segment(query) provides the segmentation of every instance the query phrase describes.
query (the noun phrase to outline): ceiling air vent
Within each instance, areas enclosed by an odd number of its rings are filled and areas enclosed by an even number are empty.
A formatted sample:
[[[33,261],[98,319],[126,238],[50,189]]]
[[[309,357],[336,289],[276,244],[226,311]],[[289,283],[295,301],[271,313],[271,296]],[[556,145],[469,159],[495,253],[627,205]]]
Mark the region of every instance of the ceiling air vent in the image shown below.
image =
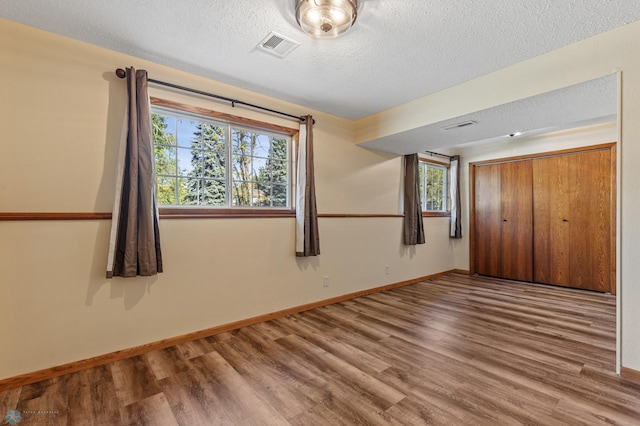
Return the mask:
[[[275,32],[271,32],[256,46],[255,50],[270,54],[282,58],[286,56],[299,46],[299,43]]]
[[[469,120],[444,127],[441,128],[442,131],[447,131],[461,128],[474,125],[478,122]]]

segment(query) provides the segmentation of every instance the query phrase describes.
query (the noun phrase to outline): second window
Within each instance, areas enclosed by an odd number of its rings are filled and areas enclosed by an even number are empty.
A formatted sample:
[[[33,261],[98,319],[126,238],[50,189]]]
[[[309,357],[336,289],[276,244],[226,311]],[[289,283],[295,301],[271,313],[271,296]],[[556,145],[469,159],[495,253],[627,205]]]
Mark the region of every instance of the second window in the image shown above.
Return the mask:
[[[420,194],[422,207],[422,211],[427,212],[447,212],[448,208],[448,168],[444,165],[421,161],[419,164],[420,182]]]

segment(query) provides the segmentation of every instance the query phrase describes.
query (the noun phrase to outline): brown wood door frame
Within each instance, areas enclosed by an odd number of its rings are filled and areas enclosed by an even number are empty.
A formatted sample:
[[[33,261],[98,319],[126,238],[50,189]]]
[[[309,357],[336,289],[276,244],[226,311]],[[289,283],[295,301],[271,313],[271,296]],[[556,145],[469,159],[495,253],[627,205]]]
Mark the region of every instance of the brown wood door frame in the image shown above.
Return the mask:
[[[528,160],[548,156],[568,155],[588,151],[603,150],[607,149],[611,151],[611,222],[611,238],[610,242],[611,264],[611,293],[616,294],[616,247],[617,223],[616,219],[617,213],[616,207],[617,203],[617,191],[616,187],[617,181],[617,173],[616,142],[601,144],[526,155],[501,158],[469,163],[469,265],[469,270],[470,274],[478,274],[476,262],[478,255],[476,247],[477,245],[475,236],[476,232],[476,207],[475,203],[476,195],[475,187],[476,183],[475,172],[477,166],[483,166],[495,163],[501,163]]]

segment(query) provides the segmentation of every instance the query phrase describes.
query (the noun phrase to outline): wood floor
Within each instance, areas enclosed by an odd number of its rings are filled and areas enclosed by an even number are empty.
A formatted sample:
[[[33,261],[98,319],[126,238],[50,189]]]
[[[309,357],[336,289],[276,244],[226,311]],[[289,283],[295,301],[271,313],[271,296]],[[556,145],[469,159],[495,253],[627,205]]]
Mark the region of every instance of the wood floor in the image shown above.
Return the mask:
[[[479,277],[452,274],[432,280],[335,304],[50,380],[0,392],[0,410],[20,409],[24,422],[59,425],[318,425],[363,424],[440,425],[586,425],[640,425],[640,384],[615,376],[615,299],[611,295]]]

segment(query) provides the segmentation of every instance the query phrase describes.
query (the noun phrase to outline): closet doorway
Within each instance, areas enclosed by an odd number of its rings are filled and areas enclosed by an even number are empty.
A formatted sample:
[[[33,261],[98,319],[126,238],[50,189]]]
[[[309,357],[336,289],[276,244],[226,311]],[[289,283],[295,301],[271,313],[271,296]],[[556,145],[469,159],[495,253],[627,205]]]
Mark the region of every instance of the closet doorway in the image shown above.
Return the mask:
[[[509,279],[550,284],[616,294],[615,258],[616,236],[616,143],[610,143],[587,147],[479,162],[470,164],[471,207],[470,212],[470,265],[471,273]]]

